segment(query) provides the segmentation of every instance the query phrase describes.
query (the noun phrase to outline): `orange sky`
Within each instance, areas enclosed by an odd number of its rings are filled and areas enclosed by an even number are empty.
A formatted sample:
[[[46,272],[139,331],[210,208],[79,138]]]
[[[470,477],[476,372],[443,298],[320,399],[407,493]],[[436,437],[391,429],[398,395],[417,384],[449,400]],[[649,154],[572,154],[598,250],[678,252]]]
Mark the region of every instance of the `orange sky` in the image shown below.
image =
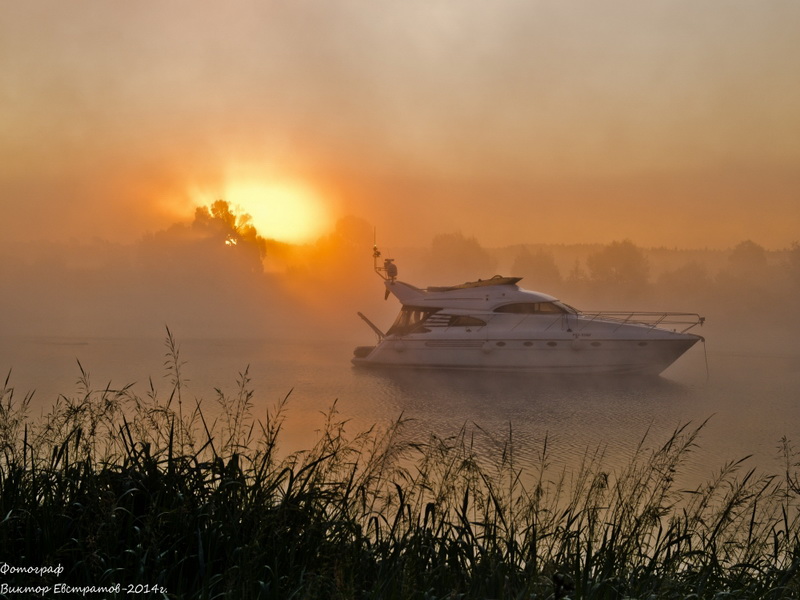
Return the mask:
[[[359,0],[115,2],[88,0],[77,3],[3,1],[0,29],[0,233],[5,241],[99,237],[129,242],[191,214],[192,204],[230,190],[232,173],[262,171],[265,181],[295,182],[312,190],[326,205],[329,219],[352,213],[374,223],[386,245],[427,245],[436,233],[462,231],[489,247],[524,242],[608,242],[626,237],[643,246],[729,247],[748,237],[768,248],[784,248],[800,238],[800,4],[795,0],[649,0],[606,1],[520,0]]]

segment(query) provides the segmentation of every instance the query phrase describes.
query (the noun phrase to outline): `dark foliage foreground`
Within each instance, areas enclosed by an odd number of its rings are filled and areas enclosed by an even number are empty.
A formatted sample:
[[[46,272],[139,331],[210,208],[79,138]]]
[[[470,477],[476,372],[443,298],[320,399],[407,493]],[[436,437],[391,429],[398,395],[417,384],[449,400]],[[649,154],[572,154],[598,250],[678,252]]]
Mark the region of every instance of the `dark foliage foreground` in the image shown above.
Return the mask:
[[[606,471],[599,455],[589,455],[576,473],[550,473],[545,448],[533,473],[516,468],[509,436],[493,457],[479,459],[466,429],[453,438],[408,442],[402,421],[350,437],[332,409],[314,448],[285,457],[277,452],[286,400],[259,421],[253,418],[246,370],[233,397],[217,391],[219,406],[202,412],[198,401],[188,408],[182,397],[179,352],[169,335],[167,367],[172,376],[172,394],[161,400],[153,387],[144,398],[129,390],[92,390],[85,372],[77,396],[61,399],[46,417],[33,423],[26,417],[30,396],[16,402],[7,379],[0,400],[0,597],[49,597],[57,584],[69,586],[61,597],[127,597],[206,598],[452,598],[797,598],[800,593],[800,547],[795,456],[785,440],[786,473],[768,477],[744,469],[742,461],[727,465],[704,485],[690,491],[679,490],[674,480],[701,428],[680,427],[664,444],[647,451],[644,441],[626,469]]]

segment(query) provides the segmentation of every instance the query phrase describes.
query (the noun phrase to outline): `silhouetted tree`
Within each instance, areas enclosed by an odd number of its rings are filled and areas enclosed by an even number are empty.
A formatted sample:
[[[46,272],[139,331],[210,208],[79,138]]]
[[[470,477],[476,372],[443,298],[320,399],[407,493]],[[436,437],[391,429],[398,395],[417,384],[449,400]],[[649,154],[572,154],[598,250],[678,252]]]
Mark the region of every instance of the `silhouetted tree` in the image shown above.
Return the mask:
[[[615,241],[598,252],[589,256],[586,261],[589,272],[590,281],[609,291],[618,291],[624,294],[637,294],[642,292],[647,286],[649,274],[649,264],[644,252],[629,240],[624,240],[620,242]]]
[[[266,255],[266,240],[258,235],[249,215],[237,213],[225,200],[217,200],[209,205],[196,208],[192,222],[177,223],[165,230],[157,232],[143,239],[139,246],[140,274],[140,288],[150,290],[143,302],[149,313],[161,315],[171,324],[202,328],[208,331],[217,330],[250,332],[265,322],[265,299],[268,290],[272,295],[268,298],[274,307],[279,301],[272,281],[264,275],[263,259]]]
[[[527,248],[523,247],[516,256],[512,264],[511,271],[512,275],[524,277],[530,286],[546,291],[560,285],[562,281],[562,277],[554,258],[553,254],[540,249],[533,253]]]
[[[676,269],[662,273],[659,277],[657,283],[660,298],[666,298],[684,301],[688,299],[695,300],[699,297],[710,294],[712,283],[712,279],[706,266],[694,260]]]
[[[800,245],[796,242],[792,244],[792,245],[788,258],[788,268],[790,277],[796,284],[800,284]]]
[[[372,266],[372,249],[374,237],[374,229],[368,222],[358,217],[349,215],[338,219],[333,232],[318,239],[309,252],[310,263],[308,267],[311,271],[315,272],[317,277],[322,279],[339,280],[345,285],[350,285],[356,280],[369,278],[373,277]]]
[[[496,275],[497,261],[488,251],[481,246],[475,237],[466,237],[460,232],[449,234],[440,234],[434,237],[431,248],[431,255],[429,263],[433,270],[433,275],[438,278],[446,277],[454,282],[484,278],[489,278]]]
[[[157,232],[144,238],[139,246],[139,256],[142,276],[148,282],[152,282],[164,291],[170,290],[175,294],[195,295],[198,288],[242,290],[248,286],[257,285],[264,271],[262,262],[266,252],[266,241],[259,236],[248,215],[237,215],[226,201],[218,200],[211,205],[197,208],[192,223],[177,223],[165,230]]]
[[[745,240],[734,247],[729,257],[729,263],[736,273],[747,275],[754,274],[764,269],[767,264],[767,256],[765,248],[750,240]]]
[[[217,245],[217,249],[225,249],[236,256],[245,265],[247,270],[258,272],[263,271],[263,260],[266,254],[266,240],[259,235],[252,223],[251,215],[245,213],[237,214],[232,210],[228,202],[224,200],[217,200],[209,206],[198,207],[195,212],[195,216],[192,226],[193,230],[201,233],[201,239],[208,244]]]
[[[742,312],[752,311],[767,305],[775,306],[781,294],[780,287],[776,279],[780,270],[769,265],[767,257],[767,251],[761,246],[750,240],[746,240],[736,245],[729,254],[727,267],[722,268],[717,276],[716,285],[718,292],[733,301],[732,308]]]
[[[567,280],[571,283],[577,284],[587,282],[588,276],[584,268],[581,263],[580,259],[576,259],[574,263],[567,276]]]

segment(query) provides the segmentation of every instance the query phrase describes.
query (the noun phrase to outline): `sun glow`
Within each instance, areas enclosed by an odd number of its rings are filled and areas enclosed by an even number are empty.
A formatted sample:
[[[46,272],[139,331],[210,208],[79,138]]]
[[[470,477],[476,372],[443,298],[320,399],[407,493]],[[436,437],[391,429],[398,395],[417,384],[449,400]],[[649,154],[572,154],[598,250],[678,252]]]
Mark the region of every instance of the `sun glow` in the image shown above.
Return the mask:
[[[227,184],[223,198],[238,212],[249,214],[252,218],[252,223],[262,237],[289,243],[306,243],[324,233],[330,227],[331,218],[327,207],[318,193],[308,185],[302,183],[289,181],[278,181],[238,180]]]

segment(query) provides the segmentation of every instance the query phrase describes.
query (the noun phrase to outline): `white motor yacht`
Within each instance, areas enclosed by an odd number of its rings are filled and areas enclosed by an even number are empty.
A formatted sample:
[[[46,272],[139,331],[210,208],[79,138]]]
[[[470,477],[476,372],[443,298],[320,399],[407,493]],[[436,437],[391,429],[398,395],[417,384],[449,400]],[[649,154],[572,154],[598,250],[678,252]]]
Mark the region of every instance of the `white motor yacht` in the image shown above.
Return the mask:
[[[383,278],[387,296],[392,293],[402,305],[396,321],[385,333],[359,312],[378,337],[376,345],[356,347],[352,361],[357,366],[373,366],[515,370],[554,373],[659,374],[703,338],[687,331],[703,323],[704,318],[692,313],[582,312],[549,295],[519,288],[519,277],[499,277],[445,287],[419,288],[397,280],[397,270],[391,259],[386,259],[382,268],[377,266],[379,251],[375,248],[376,270]]]

